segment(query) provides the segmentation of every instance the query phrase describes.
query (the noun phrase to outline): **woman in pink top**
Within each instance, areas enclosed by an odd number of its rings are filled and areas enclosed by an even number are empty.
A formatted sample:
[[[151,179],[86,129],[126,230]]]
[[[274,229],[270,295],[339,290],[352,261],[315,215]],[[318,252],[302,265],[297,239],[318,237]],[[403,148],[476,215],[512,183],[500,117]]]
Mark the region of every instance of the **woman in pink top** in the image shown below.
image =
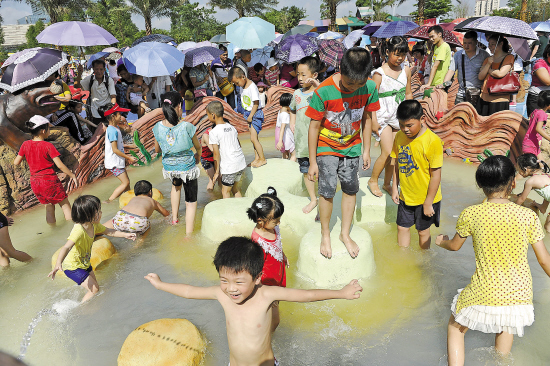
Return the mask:
[[[527,112],[529,117],[537,107],[538,96],[541,91],[550,91],[550,43],[545,49],[543,53],[543,58],[538,60],[535,64],[533,68],[532,77],[532,83],[529,89],[526,104]]]
[[[550,92],[542,91],[538,96],[538,105],[539,109],[536,109],[531,113],[530,118],[529,126],[524,138],[522,146],[522,150],[523,154],[527,153],[531,153],[537,156],[540,154],[540,142],[543,137],[549,141],[550,141],[550,135],[544,131],[544,127],[546,124],[547,118],[547,114],[546,112],[550,110]]]
[[[284,63],[281,69],[280,78],[280,82],[281,86],[289,87],[291,88],[295,88],[298,84],[297,75],[293,64],[290,64]]]

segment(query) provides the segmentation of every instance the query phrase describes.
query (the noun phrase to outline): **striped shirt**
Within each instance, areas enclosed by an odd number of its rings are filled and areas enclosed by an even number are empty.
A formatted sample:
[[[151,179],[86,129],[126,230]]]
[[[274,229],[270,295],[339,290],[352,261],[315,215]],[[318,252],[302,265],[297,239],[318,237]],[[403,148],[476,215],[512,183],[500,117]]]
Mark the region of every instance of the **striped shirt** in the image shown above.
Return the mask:
[[[361,155],[361,123],[364,111],[374,112],[380,109],[376,85],[372,80],[368,80],[366,84],[350,94],[342,93],[339,86],[334,83],[334,76],[325,80],[314,92],[305,115],[311,119],[321,121],[317,152],[317,156],[330,155],[342,157],[356,157]]]
[[[455,53],[454,58],[454,68],[452,64],[450,70],[458,71],[458,79],[459,87],[458,96],[463,96],[465,91],[464,80],[462,70],[462,55],[464,55],[464,67],[466,83],[466,88],[481,88],[483,81],[478,79],[478,76],[484,60],[490,55],[485,51],[476,46],[476,54],[471,58],[469,58],[463,49]]]

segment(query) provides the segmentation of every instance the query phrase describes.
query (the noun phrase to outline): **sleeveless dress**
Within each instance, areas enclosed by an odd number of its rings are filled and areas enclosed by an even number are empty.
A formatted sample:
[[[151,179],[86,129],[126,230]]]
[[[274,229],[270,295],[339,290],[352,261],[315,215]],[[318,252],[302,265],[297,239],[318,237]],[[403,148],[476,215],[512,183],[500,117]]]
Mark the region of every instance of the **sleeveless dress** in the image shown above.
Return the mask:
[[[380,108],[376,113],[378,122],[380,126],[378,133],[381,134],[384,129],[389,126],[395,129],[399,129],[399,124],[396,115],[397,108],[400,103],[405,100],[405,96],[407,83],[407,76],[402,63],[401,66],[401,71],[396,80],[386,74],[381,66],[373,72],[382,75],[382,80],[379,89],[379,98]]]
[[[251,237],[251,240],[255,242],[261,246],[264,252],[264,263],[263,272],[261,280],[262,284],[270,286],[277,286],[286,287],[286,269],[284,263],[284,258],[280,230],[278,226],[275,227],[276,239],[274,240],[270,240],[261,236],[253,230]]]

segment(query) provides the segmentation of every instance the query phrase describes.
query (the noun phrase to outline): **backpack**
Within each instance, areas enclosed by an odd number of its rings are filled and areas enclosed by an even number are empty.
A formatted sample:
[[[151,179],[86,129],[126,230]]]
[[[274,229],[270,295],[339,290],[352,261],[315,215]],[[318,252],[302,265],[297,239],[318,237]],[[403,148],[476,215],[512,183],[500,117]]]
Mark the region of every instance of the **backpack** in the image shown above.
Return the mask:
[[[89,96],[86,101],[86,113],[88,120],[93,120],[93,114],[91,110],[91,98],[92,100],[91,92],[93,84],[93,83],[96,79],[95,74],[92,74],[91,79],[89,86],[90,95]],[[102,82],[105,83],[105,86],[108,92],[109,89],[109,81],[111,78],[106,74],[104,74],[104,79],[106,79]]]

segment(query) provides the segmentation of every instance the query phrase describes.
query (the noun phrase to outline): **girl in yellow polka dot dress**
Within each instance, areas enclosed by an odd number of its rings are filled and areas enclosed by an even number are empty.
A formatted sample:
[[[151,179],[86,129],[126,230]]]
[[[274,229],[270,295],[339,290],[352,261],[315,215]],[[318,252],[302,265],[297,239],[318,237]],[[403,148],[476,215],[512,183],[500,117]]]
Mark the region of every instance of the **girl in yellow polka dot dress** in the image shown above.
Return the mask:
[[[436,244],[448,250],[455,251],[460,249],[468,236],[472,236],[476,262],[476,270],[469,284],[454,297],[448,327],[448,365],[464,365],[465,352],[464,335],[469,328],[486,333],[496,333],[495,348],[504,355],[510,352],[513,342],[513,335],[524,336],[524,327],[533,324],[534,318],[532,279],[526,255],[530,244],[533,248],[537,258],[544,271],[550,276],[550,256],[542,240],[544,235],[538,216],[531,209],[520,206],[507,199],[515,185],[515,168],[511,161],[503,156],[492,156],[484,161],[476,170],[476,181],[487,197],[486,202],[468,207],[461,212],[457,223],[455,236],[450,241],[448,236],[440,235],[436,238]]]

